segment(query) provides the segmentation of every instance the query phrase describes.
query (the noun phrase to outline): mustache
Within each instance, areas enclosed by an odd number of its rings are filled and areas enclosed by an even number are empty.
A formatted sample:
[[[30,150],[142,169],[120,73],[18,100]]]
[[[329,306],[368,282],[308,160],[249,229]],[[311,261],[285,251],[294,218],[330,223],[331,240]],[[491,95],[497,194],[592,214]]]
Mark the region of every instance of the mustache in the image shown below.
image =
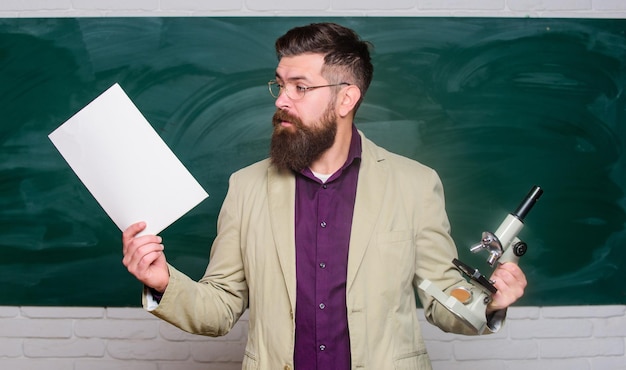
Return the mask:
[[[274,127],[278,125],[282,122],[289,122],[298,128],[302,128],[302,123],[299,118],[296,117],[292,115],[286,111],[285,110],[277,109],[273,116],[272,122]]]

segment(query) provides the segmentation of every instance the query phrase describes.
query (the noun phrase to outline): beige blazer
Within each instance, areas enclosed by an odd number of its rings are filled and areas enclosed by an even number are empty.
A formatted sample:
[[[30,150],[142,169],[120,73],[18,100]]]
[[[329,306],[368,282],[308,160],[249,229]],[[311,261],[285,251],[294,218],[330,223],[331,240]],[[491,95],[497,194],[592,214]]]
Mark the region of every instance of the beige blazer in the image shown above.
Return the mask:
[[[412,160],[391,153],[375,145],[362,135],[363,149],[349,250],[347,285],[347,308],[353,369],[431,369],[416,311],[416,288],[423,279],[430,279],[443,290],[466,282],[450,262],[458,254],[450,236],[441,181],[434,171]],[[245,311],[249,309],[248,339],[242,369],[293,369],[296,287],[294,222],[295,186],[294,175],[287,171],[278,171],[266,159],[232,174],[229,183],[229,189],[218,218],[218,233],[211,250],[210,260],[204,277],[197,283],[170,266],[170,283],[159,305],[152,313],[188,332],[212,336],[225,335]],[[443,307],[419,293],[428,320],[446,331],[474,334]]]

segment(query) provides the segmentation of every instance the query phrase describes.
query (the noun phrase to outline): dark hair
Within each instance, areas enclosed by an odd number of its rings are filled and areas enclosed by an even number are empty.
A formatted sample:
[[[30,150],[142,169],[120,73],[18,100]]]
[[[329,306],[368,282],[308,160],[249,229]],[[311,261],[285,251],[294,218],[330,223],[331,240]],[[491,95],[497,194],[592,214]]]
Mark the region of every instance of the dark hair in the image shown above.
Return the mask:
[[[291,29],[287,33],[276,40],[275,46],[278,59],[287,56],[295,56],[307,53],[324,54],[324,67],[322,73],[332,83],[348,82],[357,86],[361,91],[361,97],[354,110],[359,106],[372,80],[373,70],[369,50],[371,43],[362,40],[353,30],[334,23],[315,23],[308,25]],[[338,79],[350,79],[345,81]]]

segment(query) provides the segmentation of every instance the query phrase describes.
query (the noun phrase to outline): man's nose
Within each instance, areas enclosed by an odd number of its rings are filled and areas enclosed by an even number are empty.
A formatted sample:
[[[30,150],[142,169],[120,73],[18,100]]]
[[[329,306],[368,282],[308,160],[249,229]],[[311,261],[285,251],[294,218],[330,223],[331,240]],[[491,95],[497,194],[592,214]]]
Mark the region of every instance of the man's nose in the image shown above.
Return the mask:
[[[276,107],[280,109],[287,107],[289,107],[291,103],[291,100],[286,93],[285,89],[284,88],[279,90],[279,95],[276,99],[275,104]]]

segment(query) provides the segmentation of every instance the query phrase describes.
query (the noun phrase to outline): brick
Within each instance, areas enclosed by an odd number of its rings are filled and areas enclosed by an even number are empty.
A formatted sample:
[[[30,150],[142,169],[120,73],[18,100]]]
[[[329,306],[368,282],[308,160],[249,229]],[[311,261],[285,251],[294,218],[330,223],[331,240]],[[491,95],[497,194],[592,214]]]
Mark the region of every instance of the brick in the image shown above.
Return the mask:
[[[543,11],[547,10],[554,11],[571,11],[592,10],[592,0],[507,0],[507,5],[509,9],[517,11]]]
[[[42,9],[44,10],[31,10],[21,11],[14,17],[19,18],[29,17],[40,18],[55,18],[78,17],[102,17],[108,14],[104,11],[100,10],[84,11],[72,9],[48,10]]]
[[[622,317],[626,316],[626,305],[607,305],[605,306],[593,306],[592,310],[588,308],[586,317],[600,317],[604,318],[613,317]]]
[[[39,359],[24,358],[20,359],[2,359],[0,362],[2,369],[13,370],[64,370],[73,369],[73,360],[61,359]]]
[[[19,316],[20,312],[20,311],[18,307],[8,306],[0,306],[0,318],[14,318]]]
[[[191,11],[195,12],[204,10],[217,11],[232,11],[241,10],[243,6],[243,0],[231,0],[227,1],[217,0],[206,0],[202,1],[192,0],[160,0],[160,9],[167,11],[177,10],[178,11]],[[249,1],[249,3],[256,3],[253,1]]]
[[[166,360],[170,361],[185,360],[190,358],[190,353],[189,344],[184,342],[171,342],[155,340],[150,341],[142,340],[108,340],[107,351],[113,359],[126,360]]]
[[[185,363],[177,362],[163,362],[159,364],[159,370],[205,370],[209,369],[206,363],[202,363],[184,362]],[[242,362],[231,362],[229,363],[212,363],[210,366],[210,370],[242,370]]]
[[[199,362],[234,362],[243,360],[246,343],[238,342],[229,342],[223,341],[221,342],[214,342],[209,344],[205,343],[191,343],[190,345],[191,355],[193,359]]]
[[[605,306],[565,306],[545,307],[541,309],[541,316],[544,318],[585,318],[596,317],[601,318],[626,315],[626,306],[614,305],[609,305]]]
[[[433,370],[470,370],[474,369],[487,370],[498,370],[507,369],[504,361],[496,360],[467,361],[461,361],[452,360],[448,361],[433,361]]]
[[[148,320],[159,321],[159,319],[142,308],[107,308],[105,314],[106,318],[121,319],[144,320]]]
[[[614,356],[612,357],[608,357],[592,358],[590,361],[592,366],[589,368],[593,369],[614,370],[626,370],[626,356]]]
[[[326,10],[330,9],[330,0],[306,1],[290,1],[287,6],[284,5],[288,3],[283,3],[273,0],[246,0],[245,5],[247,9],[254,11],[269,11],[286,10],[290,11],[315,10]],[[333,1],[333,7],[335,4]]]
[[[149,339],[156,338],[158,333],[158,323],[144,320],[125,320],[109,319],[105,320],[102,319],[98,320],[77,320],[74,325],[74,332],[76,336],[88,338],[91,337],[113,339]]]
[[[384,1],[376,0],[333,0],[331,5],[333,10],[389,10],[393,11],[414,9],[416,5],[416,0],[388,0]]]
[[[460,360],[479,360],[487,358],[492,359],[515,360],[520,360],[530,358],[536,358],[539,353],[538,345],[536,341],[528,340],[520,340],[510,341],[494,340],[492,341],[476,341],[454,342],[454,349],[455,359]]]
[[[626,337],[626,316],[622,316],[620,317],[612,317],[604,319],[593,319],[592,321],[594,325],[594,331],[593,335],[597,337]]]
[[[128,361],[124,360],[94,359],[89,360],[77,360],[74,364],[73,370],[159,370],[158,365],[155,361]],[[183,368],[178,365],[179,369]],[[186,366],[184,370],[188,370]]]
[[[538,319],[541,313],[541,309],[538,307],[510,307],[507,311],[507,320],[528,319]]]
[[[0,338],[0,358],[13,358],[23,356],[22,345],[23,340],[20,338]]]
[[[71,0],[31,0],[27,1],[21,0],[4,0],[0,2],[0,11],[18,11],[31,10],[35,11],[44,10],[72,10],[72,4]]]
[[[85,307],[22,307],[21,312],[24,317],[33,318],[56,318],[54,319],[63,318],[100,318],[104,317],[105,308]]]
[[[98,339],[87,339],[74,338],[70,339],[26,339],[24,342],[24,354],[28,357],[36,357],[40,358],[44,357],[61,358],[74,357],[78,358],[91,357],[102,357],[105,352],[105,346],[103,341]]]
[[[453,358],[453,348],[452,343],[448,342],[434,341],[430,341],[426,340],[426,345],[428,352],[429,356],[432,361],[443,360],[448,360]]]
[[[615,10],[626,10],[626,2],[622,0],[593,0],[593,9],[596,10],[606,11]]]
[[[538,359],[534,360],[528,360],[507,362],[506,370],[522,370],[535,369],[539,370],[546,369],[556,370],[560,369],[565,370],[575,370],[610,369],[601,367],[595,368],[591,367],[590,362],[586,359]]]
[[[16,319],[0,319],[0,337],[44,338],[70,338],[72,335],[72,321],[61,319],[57,320],[53,319],[34,319],[18,318]]]
[[[73,8],[80,10],[86,9],[89,10],[142,10],[140,11],[157,10],[159,7],[159,0],[134,0],[130,1],[126,0],[110,0],[106,1],[98,0],[72,0]]]
[[[625,354],[624,345],[624,340],[620,338],[591,338],[587,339],[572,339],[568,340],[558,339],[545,339],[540,342],[540,356],[543,358],[565,358],[588,357],[611,356],[622,356]]]
[[[417,0],[417,8],[424,10],[505,10],[505,0],[484,0],[478,1],[456,0]]]
[[[509,322],[509,326],[512,339],[552,338],[563,338],[592,337],[594,330],[594,326],[591,320],[583,319],[542,319],[538,320],[518,320]]]

